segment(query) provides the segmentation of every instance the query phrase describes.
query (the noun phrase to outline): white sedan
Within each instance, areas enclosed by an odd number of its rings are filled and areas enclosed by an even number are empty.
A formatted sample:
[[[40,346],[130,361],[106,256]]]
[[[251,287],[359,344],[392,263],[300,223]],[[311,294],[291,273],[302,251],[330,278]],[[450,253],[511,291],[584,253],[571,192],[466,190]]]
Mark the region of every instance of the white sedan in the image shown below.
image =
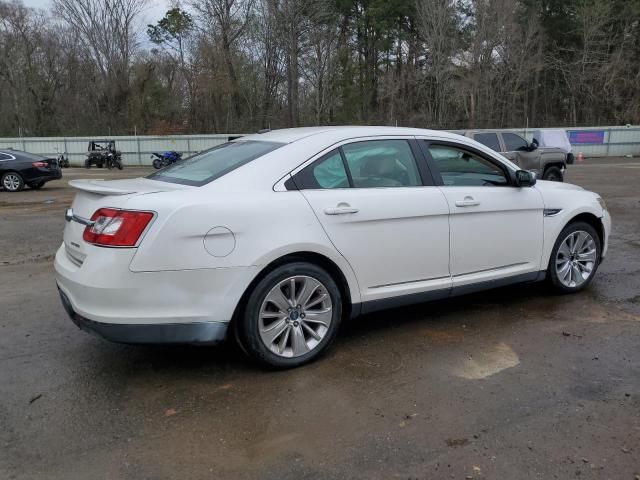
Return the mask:
[[[128,343],[213,343],[234,336],[246,352],[258,360],[277,368],[304,364],[324,352],[336,336],[341,320],[368,312],[515,283],[546,279],[560,292],[576,292],[588,286],[606,252],[611,221],[602,198],[571,184],[540,181],[488,148],[468,138],[439,131],[384,127],[320,127],[282,130],[247,136],[214,148],[143,178],[116,181],[74,180],[69,183],[79,191],[66,215],[65,238],[55,258],[56,278],[64,306],[77,326],[113,341]]]

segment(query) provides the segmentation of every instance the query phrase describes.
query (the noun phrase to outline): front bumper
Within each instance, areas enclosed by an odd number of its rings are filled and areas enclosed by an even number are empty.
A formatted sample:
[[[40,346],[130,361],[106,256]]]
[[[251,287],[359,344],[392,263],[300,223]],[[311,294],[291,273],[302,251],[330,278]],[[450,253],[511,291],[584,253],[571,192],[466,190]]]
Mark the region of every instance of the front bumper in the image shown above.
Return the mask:
[[[180,324],[176,323],[154,324],[118,324],[98,322],[85,318],[75,312],[66,294],[59,289],[59,293],[63,306],[71,319],[80,329],[116,343],[137,344],[168,344],[172,343],[187,344],[214,344],[225,340],[228,328],[228,323],[218,322],[204,322]]]
[[[607,255],[609,244],[609,237],[611,230],[612,223],[610,214],[609,214],[608,210],[603,210],[603,215],[601,219],[603,227],[604,233],[604,245],[602,246],[602,250],[601,257],[603,258]]]

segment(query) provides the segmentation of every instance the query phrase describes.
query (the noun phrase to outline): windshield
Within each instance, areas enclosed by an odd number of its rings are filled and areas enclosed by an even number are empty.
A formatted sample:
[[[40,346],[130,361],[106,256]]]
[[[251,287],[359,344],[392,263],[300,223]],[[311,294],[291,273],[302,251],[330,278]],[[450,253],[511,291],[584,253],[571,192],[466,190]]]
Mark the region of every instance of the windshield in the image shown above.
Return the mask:
[[[202,186],[253,160],[258,158],[284,145],[283,143],[260,141],[239,141],[226,143],[200,153],[162,169],[148,176],[149,179],[194,186]]]

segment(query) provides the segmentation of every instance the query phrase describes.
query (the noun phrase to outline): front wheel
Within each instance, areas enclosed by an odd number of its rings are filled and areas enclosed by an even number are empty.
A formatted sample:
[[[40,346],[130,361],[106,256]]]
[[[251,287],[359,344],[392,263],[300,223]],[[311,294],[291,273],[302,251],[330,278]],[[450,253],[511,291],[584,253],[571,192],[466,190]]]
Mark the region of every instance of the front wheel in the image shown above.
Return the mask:
[[[157,169],[163,168],[162,167],[162,161],[159,159],[154,159],[152,163],[154,168]]]
[[[290,368],[300,366],[317,358],[330,346],[338,331],[342,314],[342,300],[340,291],[335,281],[326,271],[316,265],[305,262],[294,262],[278,267],[261,279],[250,294],[243,312],[237,320],[237,336],[242,348],[252,357],[262,363],[274,368]]]
[[[548,277],[553,287],[557,290],[564,293],[572,293],[584,289],[592,280],[600,263],[601,253],[601,243],[598,233],[590,224],[582,222],[574,222],[566,226],[559,235],[553,248],[548,268]]]

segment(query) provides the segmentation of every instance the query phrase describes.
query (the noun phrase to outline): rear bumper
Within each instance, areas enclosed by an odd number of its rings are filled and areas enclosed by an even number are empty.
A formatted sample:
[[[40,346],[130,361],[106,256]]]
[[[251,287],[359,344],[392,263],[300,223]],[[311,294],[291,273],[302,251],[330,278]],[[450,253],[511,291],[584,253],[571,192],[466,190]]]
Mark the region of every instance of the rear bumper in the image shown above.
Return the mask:
[[[48,182],[49,181],[60,179],[62,178],[62,173],[61,169],[51,170],[46,170],[38,168],[33,168],[26,171],[23,175],[25,182],[30,183]]]
[[[60,298],[65,309],[71,319],[80,329],[116,343],[137,344],[168,344],[172,343],[189,344],[214,344],[223,341],[226,337],[228,323],[218,322],[205,322],[178,324],[174,323],[156,324],[118,324],[98,322],[85,318],[75,312],[66,294],[59,289]]]
[[[75,259],[63,244],[57,252],[55,262],[56,280],[63,304],[74,322],[81,328],[112,341],[126,343],[214,343],[224,339],[228,326],[242,294],[256,273],[256,267],[242,267],[152,272],[131,272],[128,267],[135,253],[134,249],[102,248],[84,244],[85,257]]]

